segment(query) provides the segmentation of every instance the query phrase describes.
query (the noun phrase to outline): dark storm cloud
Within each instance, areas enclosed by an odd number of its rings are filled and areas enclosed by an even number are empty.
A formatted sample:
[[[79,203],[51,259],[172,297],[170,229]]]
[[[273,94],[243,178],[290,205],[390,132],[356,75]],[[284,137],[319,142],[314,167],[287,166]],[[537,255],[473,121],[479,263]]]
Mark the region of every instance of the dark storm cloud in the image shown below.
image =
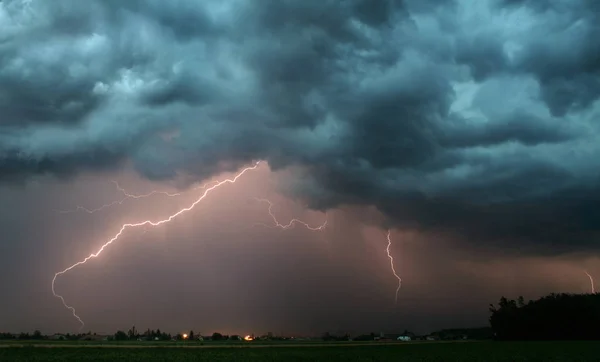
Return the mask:
[[[455,120],[454,125],[449,126],[442,130],[443,134],[439,135],[440,143],[446,147],[455,148],[462,148],[480,146],[491,146],[513,141],[532,146],[544,143],[557,143],[564,142],[582,135],[575,133],[563,124],[559,124],[555,121],[550,121],[522,111],[517,111],[513,114],[509,114],[504,117],[499,117],[498,122],[491,124],[473,124],[461,119]]]
[[[600,216],[589,211],[599,194],[595,161],[600,155],[597,121],[600,86],[599,20],[596,2],[584,1],[402,1],[260,1],[200,2],[190,1],[5,2],[0,2],[0,173],[4,179],[40,173],[65,175],[92,168],[115,166],[129,159],[142,174],[156,180],[186,174],[199,178],[258,159],[265,159],[275,168],[302,165],[306,174],[289,187],[298,195],[309,199],[313,207],[326,208],[345,203],[374,204],[387,213],[396,224],[456,231],[479,243],[496,240],[526,242],[544,247],[592,245]]]
[[[600,33],[600,6],[596,1],[583,1],[562,2],[520,1],[533,11],[535,16],[546,17],[552,21],[542,27],[538,26],[532,28],[533,34],[524,43],[525,50],[515,60],[515,67],[535,75],[539,81],[542,88],[541,95],[554,115],[564,116],[569,110],[579,111],[587,109],[595,102],[600,94],[600,49],[597,44]],[[547,36],[548,31],[552,32],[553,36]]]

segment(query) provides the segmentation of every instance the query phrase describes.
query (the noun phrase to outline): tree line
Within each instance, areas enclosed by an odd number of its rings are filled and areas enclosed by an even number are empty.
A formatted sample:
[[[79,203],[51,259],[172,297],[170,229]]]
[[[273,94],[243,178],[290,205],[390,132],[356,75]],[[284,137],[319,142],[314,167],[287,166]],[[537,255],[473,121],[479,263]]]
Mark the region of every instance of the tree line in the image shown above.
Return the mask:
[[[32,333],[34,334],[24,333],[20,333],[16,335],[9,333],[0,333],[0,340],[10,339],[31,340],[39,340],[44,339],[44,337],[41,332],[42,331],[36,330]]]
[[[242,337],[238,335],[226,335],[216,332],[208,336],[202,336],[196,333],[192,330],[187,333],[172,334],[163,332],[159,329],[156,330],[150,329],[140,333],[134,326],[127,331],[119,330],[112,335],[102,337],[110,341],[135,341],[139,340],[152,341],[190,340],[208,339],[214,341],[221,341],[242,340]],[[86,340],[94,340],[97,334],[91,332],[75,334],[68,334],[51,336],[43,335],[40,330],[35,330],[33,334],[27,333],[21,333],[17,334],[0,332],[0,340],[36,340],[53,339],[69,341]]]
[[[145,332],[141,333],[134,326],[126,332],[119,330],[114,335],[109,337],[109,340],[123,341],[130,340],[164,341],[175,340],[199,340],[208,339],[214,341],[237,340],[242,340],[242,337],[238,335],[226,335],[216,332],[209,336],[203,336],[191,330],[187,333],[181,333],[173,335],[163,332],[159,329],[155,330],[151,329],[147,329]]]
[[[534,301],[525,302],[522,296],[515,300],[508,300],[505,296],[501,298],[498,306],[490,305],[491,316],[489,320],[494,334],[494,338],[498,340],[595,340],[600,339],[600,294],[558,294],[554,293]]]
[[[553,294],[526,302],[522,296],[513,301],[502,296],[497,306],[491,304],[489,310],[491,314],[489,321],[493,338],[497,340],[600,340],[600,294]],[[225,335],[216,332],[209,336],[202,336],[191,331],[189,333],[172,335],[158,330],[149,329],[140,333],[134,326],[127,331],[118,330],[114,335],[103,338],[116,341],[139,340],[166,341],[175,340],[207,340],[218,341],[243,340],[239,335]],[[486,339],[492,337],[488,328],[477,328],[473,329],[461,329],[443,330],[429,335],[439,339]],[[38,340],[49,338],[36,329],[33,334],[25,333],[16,334],[6,333],[0,333],[0,339]],[[361,340],[374,340],[377,336],[373,333],[352,338],[348,334],[337,336],[326,333],[321,337],[324,341]],[[70,334],[62,335],[57,339],[71,340],[94,339],[89,331],[87,334]],[[287,338],[283,337],[277,338],[270,333],[266,336],[256,338],[272,340]]]

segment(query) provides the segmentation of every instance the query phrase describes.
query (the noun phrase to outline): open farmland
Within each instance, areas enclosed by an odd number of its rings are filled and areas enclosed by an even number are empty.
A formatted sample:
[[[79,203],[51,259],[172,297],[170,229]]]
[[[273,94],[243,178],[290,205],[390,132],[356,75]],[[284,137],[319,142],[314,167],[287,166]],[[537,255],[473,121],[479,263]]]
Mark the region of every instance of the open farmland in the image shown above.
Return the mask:
[[[600,343],[594,342],[464,342],[448,343],[360,344],[350,342],[345,344],[303,345],[286,344],[251,346],[220,346],[212,344],[179,346],[159,345],[119,345],[107,344],[103,345],[85,344],[26,344],[19,346],[4,344],[0,350],[0,361],[113,361],[117,360],[138,361],[340,361],[348,362],[355,361],[497,361],[596,361],[600,353]]]

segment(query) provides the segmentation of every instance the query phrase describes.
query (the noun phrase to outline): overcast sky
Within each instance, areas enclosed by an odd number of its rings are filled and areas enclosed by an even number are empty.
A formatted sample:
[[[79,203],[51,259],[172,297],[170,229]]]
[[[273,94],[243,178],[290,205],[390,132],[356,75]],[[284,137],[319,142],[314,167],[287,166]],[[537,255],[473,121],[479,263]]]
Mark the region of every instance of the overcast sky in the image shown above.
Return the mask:
[[[84,328],[107,333],[131,327],[233,333],[299,333],[392,331],[408,329],[423,333],[437,328],[487,325],[488,307],[502,296],[535,298],[550,292],[589,292],[591,287],[586,271],[600,277],[599,241],[600,77],[600,2],[583,0],[390,0],[302,1],[0,0],[0,263],[0,330],[78,331],[80,324],[50,290],[53,275],[90,255],[119,232],[122,224],[166,218],[197,200],[205,182],[234,176],[240,169],[264,161],[233,183],[211,191],[194,209],[158,227],[129,228],[98,257],[57,277],[56,290],[86,323]],[[267,204],[256,197],[273,200],[273,212],[283,224],[296,217],[316,227],[327,220],[326,230],[313,232],[301,225],[285,231],[254,224],[272,224]],[[391,252],[402,284],[397,305],[393,302],[397,282],[386,254],[386,230],[391,229]],[[134,195],[156,190],[180,194],[124,199],[113,181]],[[89,210],[113,203],[92,214]]]

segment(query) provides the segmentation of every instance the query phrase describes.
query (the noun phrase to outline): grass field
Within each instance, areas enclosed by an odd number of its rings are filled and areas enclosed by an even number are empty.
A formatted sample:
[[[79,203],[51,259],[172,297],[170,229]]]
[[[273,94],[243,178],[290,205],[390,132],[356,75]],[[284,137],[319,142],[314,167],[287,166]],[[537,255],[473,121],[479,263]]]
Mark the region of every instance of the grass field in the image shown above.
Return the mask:
[[[17,346],[5,343],[0,344],[0,361],[113,361],[117,360],[132,361],[302,361],[341,361],[345,362],[360,361],[547,361],[598,361],[600,354],[600,343],[596,342],[467,342],[445,343],[361,344],[348,342],[334,345],[300,345],[288,344],[245,346],[192,345],[184,346],[152,345],[103,344],[53,343],[40,344],[28,343]]]

